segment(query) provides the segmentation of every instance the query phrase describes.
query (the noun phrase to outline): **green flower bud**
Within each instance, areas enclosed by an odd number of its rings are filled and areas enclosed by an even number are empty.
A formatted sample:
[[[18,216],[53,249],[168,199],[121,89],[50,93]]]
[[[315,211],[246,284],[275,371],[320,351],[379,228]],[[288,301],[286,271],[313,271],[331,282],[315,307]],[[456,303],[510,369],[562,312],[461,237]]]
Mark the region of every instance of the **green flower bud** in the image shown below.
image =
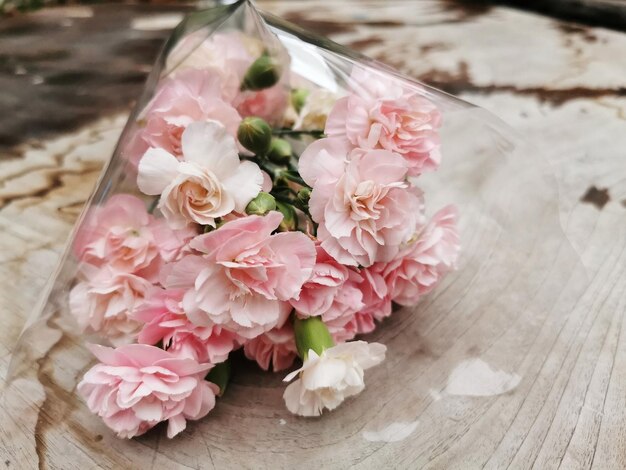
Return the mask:
[[[287,140],[279,138],[273,138],[271,142],[269,150],[267,155],[272,162],[278,164],[287,164],[290,159],[292,154],[292,150],[291,146]]]
[[[291,103],[296,112],[300,112],[306,102],[307,98],[309,94],[309,91],[305,89],[292,89],[291,92]]]
[[[237,137],[242,146],[258,155],[265,155],[270,147],[272,139],[272,132],[271,128],[267,122],[261,118],[252,116],[243,119],[240,124],[237,133]]]
[[[278,230],[282,232],[291,231],[295,231],[297,228],[297,215],[293,206],[283,203],[279,201],[276,201],[276,206],[277,210],[283,214],[283,219],[279,225]]]
[[[334,342],[327,327],[323,322],[320,317],[310,317],[305,319],[301,319],[294,317],[294,330],[297,350],[300,357],[305,360],[308,355],[309,350],[313,350],[320,356],[324,350],[334,346]]]
[[[309,188],[303,188],[298,191],[297,195],[297,199],[299,203],[303,206],[307,206],[311,195],[311,189]]]
[[[264,215],[271,211],[276,210],[276,202],[274,198],[271,194],[264,192],[260,192],[255,198],[248,203],[245,210],[246,214],[251,215]]]
[[[255,91],[269,88],[276,84],[280,78],[280,67],[276,60],[269,55],[265,53],[253,62],[245,73],[241,87],[241,90],[251,90]]]

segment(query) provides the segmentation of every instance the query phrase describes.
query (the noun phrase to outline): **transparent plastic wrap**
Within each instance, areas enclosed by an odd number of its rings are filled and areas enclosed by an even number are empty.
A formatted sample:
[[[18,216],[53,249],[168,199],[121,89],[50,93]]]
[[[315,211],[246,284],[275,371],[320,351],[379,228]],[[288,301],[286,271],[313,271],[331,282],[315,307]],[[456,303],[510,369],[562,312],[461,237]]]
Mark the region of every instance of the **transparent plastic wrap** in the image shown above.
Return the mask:
[[[250,2],[241,2],[190,14],[167,42],[113,155],[72,236],[48,291],[26,326],[12,360],[9,382],[24,380],[37,361],[48,409],[42,419],[53,423],[55,439],[67,439],[67,459],[83,450],[100,466],[144,468],[158,456],[161,463],[204,468],[308,468],[361,466],[378,469],[391,461],[401,468],[415,468],[438,456],[437,449],[464,435],[459,416],[487,424],[525,382],[525,356],[550,308],[566,279],[550,274],[556,263],[573,271],[580,265],[560,228],[556,187],[541,156],[493,115],[463,101],[402,76],[387,67],[274,17],[259,14]],[[187,254],[190,239],[217,234],[242,215],[262,217],[269,211],[283,215],[277,232],[301,232],[320,242],[330,257],[360,274],[383,259],[398,255],[371,251],[360,239],[325,245],[318,225],[331,224],[312,211],[320,178],[311,168],[328,176],[333,170],[324,158],[337,149],[333,141],[311,157],[310,149],[333,138],[404,161],[402,177],[415,189],[409,202],[394,199],[405,211],[403,225],[418,224],[422,234],[430,219],[447,216],[446,208],[455,207],[460,253],[436,281],[421,280],[417,291],[398,287],[392,312],[359,319],[358,326],[328,326],[336,344],[353,339],[386,345],[386,361],[367,371],[366,388],[332,411],[311,419],[289,412],[283,399],[286,372],[298,368],[295,347],[279,353],[244,350],[246,343],[269,331],[254,319],[234,333],[218,317],[189,316],[194,328],[225,325],[220,341],[200,362],[219,364],[230,354],[231,377],[227,389],[207,415],[195,420],[187,413],[187,427],[177,439],[160,439],[166,429],[151,424],[134,430],[135,439],[119,439],[90,409],[94,405],[76,387],[95,360],[87,344],[119,346],[136,340],[150,320],[145,305],[155,285],[160,290]],[[176,174],[159,183],[158,169],[187,164],[210,153],[216,154],[211,174],[234,180],[200,208],[179,198],[169,189]],[[79,288],[91,275],[106,284],[96,295],[108,296],[106,310],[115,321],[92,321],[99,304],[81,317],[90,296]],[[214,140],[192,151],[193,133],[215,136],[214,121],[237,147],[239,166],[219,160],[230,151]],[[246,162],[258,165],[264,180],[256,182],[273,200],[258,198],[259,188],[241,202],[240,195],[248,190]],[[115,221],[133,218],[138,243],[122,240]],[[174,350],[175,339],[159,334],[144,343]],[[359,190],[368,194],[368,184],[387,169],[374,166]],[[163,165],[155,170],[143,162],[150,151]],[[393,106],[414,106],[421,111],[408,117]],[[266,123],[272,130],[272,143],[258,139]],[[196,198],[214,182],[187,189]],[[132,275],[113,286],[106,283],[119,274]],[[308,153],[308,170],[302,170],[297,159]],[[233,221],[222,207],[232,197]],[[384,96],[381,107],[371,105],[372,97]],[[213,297],[220,293],[217,283],[206,291]],[[265,372],[270,358],[278,372]],[[311,269],[291,272],[305,275],[310,282]],[[349,161],[366,161],[359,151]],[[482,444],[491,446],[498,436],[490,436]],[[389,245],[397,232],[390,232],[384,240]],[[279,277],[277,282],[295,282],[292,277]],[[212,237],[227,246],[232,239]],[[398,132],[389,137],[390,121]],[[249,133],[242,132],[242,123],[250,124]],[[117,263],[110,273],[102,267]],[[148,242],[141,230],[151,230]],[[332,180],[330,192],[341,183]]]

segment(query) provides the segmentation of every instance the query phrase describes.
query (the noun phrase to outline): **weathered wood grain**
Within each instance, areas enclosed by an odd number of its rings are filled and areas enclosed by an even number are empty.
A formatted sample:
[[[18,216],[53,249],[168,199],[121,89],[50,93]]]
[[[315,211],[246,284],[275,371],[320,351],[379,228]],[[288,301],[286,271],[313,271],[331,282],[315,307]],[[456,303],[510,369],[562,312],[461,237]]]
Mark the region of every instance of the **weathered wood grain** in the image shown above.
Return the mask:
[[[41,340],[26,377],[3,391],[0,406],[0,455],[7,468],[287,468],[297,458],[302,468],[343,468],[354,462],[356,468],[626,468],[626,347],[623,321],[626,310],[626,63],[620,59],[626,51],[626,36],[617,32],[562,23],[536,15],[500,7],[465,8],[456,3],[436,1],[316,2],[263,1],[261,7],[358,49],[409,74],[457,94],[498,114],[538,148],[555,174],[561,225],[582,262],[576,263],[567,244],[537,239],[516,273],[491,272],[494,289],[502,276],[523,293],[524,315],[514,318],[497,314],[498,297],[484,305],[485,293],[476,292],[476,305],[465,314],[452,308],[441,312],[437,305],[452,305],[461,297],[472,304],[471,286],[491,243],[506,243],[495,231],[474,234],[466,249],[475,256],[457,278],[425,303],[414,316],[400,315],[384,326],[386,338],[394,337],[386,366],[376,371],[360,406],[347,406],[315,423],[290,418],[274,400],[280,380],[250,368],[235,376],[234,385],[209,420],[192,426],[181,438],[169,442],[159,429],[133,442],[118,441],[71,396],[77,376],[91,361],[75,338],[54,336]],[[77,130],[27,146],[0,161],[0,280],[0,306],[5,322],[0,331],[0,376],[4,376],[18,334],[54,266],[73,223],[96,180],[99,169],[109,155],[124,121],[124,113],[97,120]],[[529,233],[544,233],[541,219],[524,221]],[[391,373],[410,363],[411,375]],[[516,201],[500,201],[497,205],[512,208]],[[294,442],[302,448],[295,456]]]

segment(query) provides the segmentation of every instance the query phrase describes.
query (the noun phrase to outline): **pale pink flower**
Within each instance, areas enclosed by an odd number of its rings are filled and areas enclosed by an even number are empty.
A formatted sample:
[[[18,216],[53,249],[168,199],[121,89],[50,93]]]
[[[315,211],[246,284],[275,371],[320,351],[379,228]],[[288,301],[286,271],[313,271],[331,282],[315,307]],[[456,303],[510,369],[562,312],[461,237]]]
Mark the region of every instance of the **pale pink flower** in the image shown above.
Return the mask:
[[[77,390],[85,400],[90,410],[102,418],[105,424],[113,430],[120,438],[131,438],[142,434],[160,422],[168,421],[167,435],[170,439],[185,429],[187,420],[198,420],[205,416],[213,409],[218,387],[204,379],[212,364],[201,364],[190,358],[180,358],[159,348],[141,344],[120,346],[116,349],[93,345],[89,348],[100,362],[89,370],[78,385]]]
[[[144,202],[134,196],[126,194],[119,194],[111,197],[104,205],[91,208],[79,228],[73,247],[79,260],[90,265],[100,267],[107,265],[119,271],[135,274],[153,281],[157,278],[164,261],[169,262],[179,258],[190,239],[198,234],[191,228],[172,230],[163,219],[157,219],[147,212]]]
[[[441,114],[435,104],[415,89],[403,84],[399,81],[360,69],[356,69],[351,78],[352,94],[337,100],[327,119],[325,131],[328,136],[345,137],[355,146],[366,149],[384,149],[402,155],[407,162],[410,175],[416,175],[436,169],[441,161],[439,130],[441,123]]]
[[[168,60],[168,64],[177,69],[172,72],[175,80],[194,69],[210,69],[212,74],[218,76],[223,98],[234,105],[243,117],[256,116],[263,118],[271,124],[276,125],[280,124],[288,103],[288,94],[287,85],[288,69],[285,65],[290,58],[281,50],[272,52],[280,56],[280,61],[284,62],[282,75],[280,83],[273,87],[257,91],[240,91],[240,86],[248,68],[263,52],[264,46],[248,36],[244,36],[236,32],[212,34],[208,39],[199,32],[186,36],[176,47]]]
[[[146,275],[155,273],[161,262],[161,253],[153,229],[157,221],[147,212],[144,202],[136,197],[125,194],[113,195],[103,206],[96,206],[89,210],[77,233],[73,248],[78,258],[83,262],[99,267],[105,264],[119,271]]]
[[[151,225],[151,229],[162,259],[167,263],[181,259],[185,255],[192,251],[189,245],[190,240],[199,234],[196,226],[187,226],[181,229],[171,229],[165,219],[155,219]]]
[[[326,324],[329,331],[335,344],[344,343],[353,339],[354,339],[358,332],[357,314],[355,314],[346,322],[342,322],[336,325],[331,322]]]
[[[454,206],[448,206],[438,212],[417,236],[415,241],[411,243],[390,263],[385,267],[384,272],[391,290],[391,295],[394,301],[401,305],[415,305],[421,297],[431,291],[441,279],[445,273],[455,269],[460,249],[460,244],[456,224],[457,212]]]
[[[377,263],[367,268],[359,269],[360,281],[357,286],[360,291],[362,300],[358,310],[341,322],[331,321],[326,324],[335,342],[340,343],[351,340],[358,334],[366,334],[372,332],[376,326],[376,321],[381,321],[392,313],[391,289],[388,285],[388,280],[384,276],[384,270],[387,265],[386,263]]]
[[[288,102],[288,92],[284,84],[281,82],[270,88],[257,91],[245,91],[240,94],[235,101],[236,106],[238,111],[242,117],[255,116],[262,118],[267,121],[270,125],[280,125],[283,119]]]
[[[275,211],[263,216],[249,216],[228,222],[216,230],[197,237],[189,245],[203,255],[189,255],[174,264],[166,282],[168,288],[187,288],[183,301],[183,307],[190,319],[198,325],[221,325],[247,338],[252,338],[281,324],[284,319],[285,307],[290,308],[286,302],[299,296],[301,288],[311,274],[315,259],[315,246],[307,236],[298,232],[271,233],[278,228],[283,215]]]
[[[346,398],[359,394],[365,388],[364,377],[364,371],[381,363],[385,359],[386,347],[379,343],[369,343],[362,341],[355,341],[341,344],[325,350],[319,355],[314,351],[310,349],[301,369],[292,372],[285,377],[284,381],[290,381],[297,377],[300,377],[287,387],[283,396],[287,407],[290,412],[297,415],[309,417],[321,415],[324,409],[332,410],[338,407]]]
[[[143,115],[146,123],[141,135],[149,147],[160,148],[178,157],[182,155],[182,147],[181,140],[184,130],[190,123],[200,121],[217,121],[223,125],[231,136],[235,138],[241,117],[234,107],[223,98],[222,79],[218,70],[208,68],[203,70],[189,69],[182,71],[175,76],[166,78],[147,107]]]
[[[339,97],[336,94],[322,88],[316,88],[310,92],[307,97],[304,105],[298,114],[295,122],[293,128],[297,130],[324,130],[329,113],[334,106]]]
[[[384,274],[384,270],[387,265],[383,263],[378,263],[370,267],[361,270],[362,281],[359,285],[363,296],[363,308],[355,315],[356,329],[358,334],[364,334],[373,331],[375,327],[374,321],[380,321],[389,316],[392,312],[392,307],[391,292]]]
[[[263,370],[268,371],[271,365],[273,371],[276,372],[289,368],[297,356],[297,351],[292,324],[287,320],[281,327],[277,327],[246,342],[244,346],[244,351],[245,355],[248,359],[256,361]]]
[[[222,125],[216,122],[197,122],[189,125],[182,136],[183,161],[179,161],[175,156],[162,149],[150,148],[140,161],[137,182],[140,190],[149,195],[160,195],[159,209],[172,228],[182,228],[193,222],[203,225],[215,226],[215,219],[226,215],[234,211],[243,212],[248,202],[256,196],[260,190],[263,180],[262,172],[255,163],[239,160],[236,142],[226,131]]]
[[[332,334],[340,330],[351,320],[355,313],[364,307],[362,293],[359,287],[362,278],[354,268],[342,265],[329,255],[321,246],[317,245],[316,250],[316,262],[311,277],[303,286],[299,298],[291,300],[292,305],[300,317],[320,316]]]
[[[313,188],[309,204],[311,215],[319,225],[317,235],[322,247],[341,264],[356,266],[369,266],[376,262],[387,262],[395,257],[403,244],[415,233],[415,229],[422,219],[422,208],[421,193],[406,182],[407,164],[402,157],[386,150],[353,150],[347,141],[335,138],[318,140],[307,147],[300,157],[299,166],[300,173],[305,182]]]
[[[241,117],[234,107],[224,97],[219,71],[208,68],[203,70],[187,69],[174,76],[167,77],[157,90],[155,95],[138,120],[138,125],[134,132],[122,149],[122,155],[131,162],[130,170],[135,170],[141,158],[149,148],[160,148],[180,159],[182,152],[182,133],[191,122],[215,120],[225,126],[229,134],[235,138]]]
[[[126,343],[133,339],[140,327],[140,323],[131,317],[143,302],[152,285],[149,281],[136,275],[117,271],[107,265],[101,268],[85,264],[80,267],[79,278],[83,279],[72,288],[69,295],[69,305],[71,313],[75,316],[78,324],[82,331],[89,333],[96,333],[116,344]]]
[[[232,102],[239,93],[240,86],[246,71],[254,59],[254,54],[259,56],[263,48],[251,43],[249,38],[237,32],[215,33],[207,38],[205,30],[199,30],[184,37],[168,56],[167,65],[172,71],[172,75],[177,78],[191,69],[210,69],[219,74],[222,88],[222,94],[225,100]]]
[[[182,307],[182,299],[185,291],[180,289],[176,290],[163,290],[159,289],[153,291],[148,298],[137,310],[132,318],[144,324],[136,340],[140,343],[154,345],[162,342],[163,348],[179,357],[190,357],[200,362],[220,363],[226,360],[230,352],[239,345],[239,338],[236,334],[225,329],[218,325],[198,326],[189,321]]]

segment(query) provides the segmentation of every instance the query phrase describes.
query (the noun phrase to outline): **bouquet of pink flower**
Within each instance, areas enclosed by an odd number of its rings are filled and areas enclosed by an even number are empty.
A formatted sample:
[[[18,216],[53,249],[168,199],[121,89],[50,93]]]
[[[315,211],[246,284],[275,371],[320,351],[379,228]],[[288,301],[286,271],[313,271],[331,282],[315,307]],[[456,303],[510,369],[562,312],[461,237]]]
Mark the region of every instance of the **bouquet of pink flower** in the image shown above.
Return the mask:
[[[77,277],[69,295],[70,309],[82,331],[111,344],[89,346],[99,362],[82,377],[77,389],[88,405],[119,437],[134,437],[167,420],[169,438],[184,430],[187,421],[206,417],[224,392],[230,373],[230,355],[238,350],[264,370],[283,371],[297,365],[285,378],[284,402],[289,411],[300,416],[317,416],[364,390],[364,371],[384,361],[386,347],[354,338],[372,332],[393,310],[393,305],[414,306],[455,266],[459,251],[455,207],[445,206],[428,219],[419,182],[422,174],[436,170],[440,162],[441,112],[421,86],[375,68],[351,62],[340,88],[302,71],[303,57],[291,56],[287,43],[241,31],[219,31],[209,35],[202,29],[180,39],[167,55],[168,73],[160,80],[150,100],[140,109],[120,150],[127,162],[128,187],[88,210],[72,247],[80,262]]]

